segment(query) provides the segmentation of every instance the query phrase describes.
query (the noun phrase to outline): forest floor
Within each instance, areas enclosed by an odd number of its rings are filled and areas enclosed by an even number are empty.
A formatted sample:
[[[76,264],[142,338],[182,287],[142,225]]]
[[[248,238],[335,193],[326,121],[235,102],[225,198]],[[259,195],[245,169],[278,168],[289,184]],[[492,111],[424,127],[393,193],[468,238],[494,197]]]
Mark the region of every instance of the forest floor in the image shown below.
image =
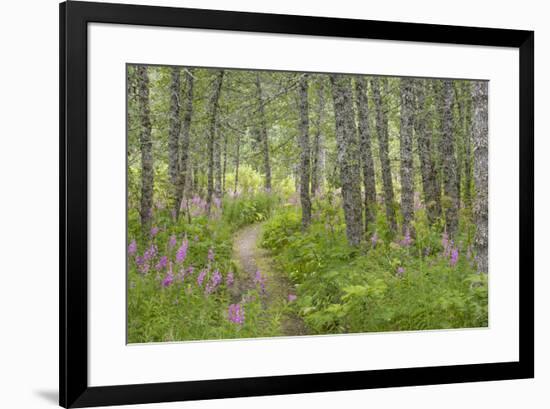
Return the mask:
[[[234,239],[233,248],[234,256],[242,272],[248,278],[239,280],[234,297],[240,299],[242,296],[252,284],[254,276],[258,270],[267,278],[266,286],[267,294],[266,307],[275,310],[282,308],[288,299],[288,295],[295,293],[292,285],[287,278],[274,266],[274,262],[268,251],[259,247],[258,243],[261,236],[262,226],[261,222],[246,227],[237,232]],[[287,336],[306,335],[307,331],[303,321],[298,315],[291,313],[285,312],[281,319],[281,331],[283,336]]]

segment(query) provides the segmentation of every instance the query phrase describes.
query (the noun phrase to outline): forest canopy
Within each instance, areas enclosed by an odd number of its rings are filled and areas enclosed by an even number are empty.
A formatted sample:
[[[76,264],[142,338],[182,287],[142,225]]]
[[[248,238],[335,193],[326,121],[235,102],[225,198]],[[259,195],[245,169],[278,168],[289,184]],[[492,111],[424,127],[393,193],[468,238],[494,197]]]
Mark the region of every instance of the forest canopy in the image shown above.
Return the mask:
[[[128,279],[128,342],[143,342],[269,336],[478,327],[487,326],[488,220],[488,83],[484,81],[161,66],[127,65]]]

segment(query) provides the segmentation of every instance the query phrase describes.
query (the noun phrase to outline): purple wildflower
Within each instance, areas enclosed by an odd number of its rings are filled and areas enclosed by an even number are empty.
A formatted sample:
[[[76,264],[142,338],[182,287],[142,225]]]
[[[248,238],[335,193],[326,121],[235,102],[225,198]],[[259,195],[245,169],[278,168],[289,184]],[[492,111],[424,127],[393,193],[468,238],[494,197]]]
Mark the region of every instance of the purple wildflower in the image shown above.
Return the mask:
[[[242,325],[244,322],[245,314],[244,309],[241,304],[231,304],[228,308],[228,320],[236,324]]]
[[[221,199],[217,197],[214,197],[213,200],[214,204],[216,208],[221,208]]]
[[[167,256],[162,256],[159,260],[156,266],[155,267],[157,271],[162,269],[166,267],[168,262],[168,260]]]
[[[404,275],[405,269],[403,267],[399,267],[397,270],[397,274],[400,278],[401,277]]]
[[[145,260],[146,261],[150,260],[156,256],[157,252],[158,251],[156,246],[153,243],[145,252],[143,256]]]
[[[405,235],[401,241],[400,240],[400,245],[403,247],[409,247],[412,242],[409,229],[407,227],[405,234]]]
[[[260,286],[261,291],[264,295],[266,291],[265,283],[266,285],[266,278],[259,270],[255,273],[254,282],[255,284]]]
[[[162,286],[165,287],[165,288],[170,286],[173,282],[174,277],[173,276],[171,273],[168,273],[165,277],[162,282]]]
[[[188,240],[184,239],[181,246],[180,247],[177,251],[176,256],[176,262],[182,264],[186,258],[188,247]]]
[[[155,226],[153,226],[150,231],[151,237],[155,237],[158,233],[159,232],[159,228]]]
[[[203,269],[199,274],[197,278],[197,282],[200,287],[202,287],[202,285],[207,273],[207,270]]]
[[[185,277],[192,274],[193,270],[193,267],[191,266],[187,269],[186,269],[183,267],[182,267],[177,275],[178,280],[182,282],[184,281]]]
[[[459,252],[457,247],[453,248],[451,254],[450,263],[451,267],[453,267],[457,264],[459,256]]]
[[[206,293],[209,294],[215,291],[219,285],[222,281],[222,277],[221,273],[217,270],[215,270],[209,282],[206,287]]]
[[[292,302],[296,300],[297,298],[298,297],[294,294],[289,294],[288,297],[288,302]]]
[[[177,243],[177,239],[175,235],[171,235],[169,239],[169,248],[171,249],[175,247]]]
[[[137,256],[135,259],[136,265],[140,266],[144,264],[145,260],[143,256]]]
[[[234,275],[231,271],[227,273],[226,280],[226,285],[227,287],[231,287],[233,285],[234,281]]]
[[[137,244],[135,239],[129,244],[128,249],[128,253],[129,255],[133,255],[136,254],[137,248]]]
[[[143,262],[138,268],[139,268],[139,272],[144,275],[146,275],[149,271],[150,265],[147,263]]]

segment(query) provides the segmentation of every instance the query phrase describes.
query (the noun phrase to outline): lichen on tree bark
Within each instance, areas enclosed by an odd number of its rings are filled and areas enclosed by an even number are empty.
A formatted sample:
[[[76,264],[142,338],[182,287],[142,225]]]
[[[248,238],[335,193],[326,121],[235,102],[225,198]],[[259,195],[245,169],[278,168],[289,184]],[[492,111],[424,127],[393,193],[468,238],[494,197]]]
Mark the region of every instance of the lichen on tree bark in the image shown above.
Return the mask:
[[[154,173],[153,165],[152,132],[150,113],[149,79],[147,66],[138,66],[138,95],[140,126],[141,166],[141,197],[140,212],[142,231],[146,235],[151,227],[151,215],[153,203],[153,195]]]
[[[363,230],[361,192],[359,181],[360,177],[360,168],[359,153],[353,108],[352,87],[350,77],[338,74],[331,75],[332,93],[334,105],[335,126],[338,162],[340,173],[344,215],[346,224],[346,233],[349,244],[353,246],[358,246],[362,240]]]
[[[473,101],[474,107],[473,128],[474,170],[475,194],[473,211],[476,228],[475,243],[476,260],[478,272],[488,273],[488,117],[487,113],[488,107],[488,83],[485,81],[476,81],[473,87]]]

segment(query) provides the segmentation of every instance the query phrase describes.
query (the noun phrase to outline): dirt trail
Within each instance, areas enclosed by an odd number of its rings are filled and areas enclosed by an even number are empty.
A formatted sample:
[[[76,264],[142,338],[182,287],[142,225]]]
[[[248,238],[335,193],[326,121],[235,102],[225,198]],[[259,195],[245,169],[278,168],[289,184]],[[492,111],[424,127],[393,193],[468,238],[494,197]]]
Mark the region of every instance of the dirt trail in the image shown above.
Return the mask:
[[[288,299],[288,294],[294,294],[293,287],[286,277],[285,277],[274,268],[273,263],[268,251],[259,247],[258,244],[261,234],[262,224],[254,224],[244,228],[237,233],[234,240],[233,249],[235,257],[243,273],[248,276],[248,279],[241,279],[236,287],[237,289],[235,296],[239,298],[252,284],[255,273],[259,270],[263,275],[267,277],[267,300],[266,304],[270,307],[277,308],[278,305],[283,305]],[[281,328],[284,336],[288,336],[303,335],[307,333],[305,326],[301,318],[294,314],[285,314],[282,319]]]

